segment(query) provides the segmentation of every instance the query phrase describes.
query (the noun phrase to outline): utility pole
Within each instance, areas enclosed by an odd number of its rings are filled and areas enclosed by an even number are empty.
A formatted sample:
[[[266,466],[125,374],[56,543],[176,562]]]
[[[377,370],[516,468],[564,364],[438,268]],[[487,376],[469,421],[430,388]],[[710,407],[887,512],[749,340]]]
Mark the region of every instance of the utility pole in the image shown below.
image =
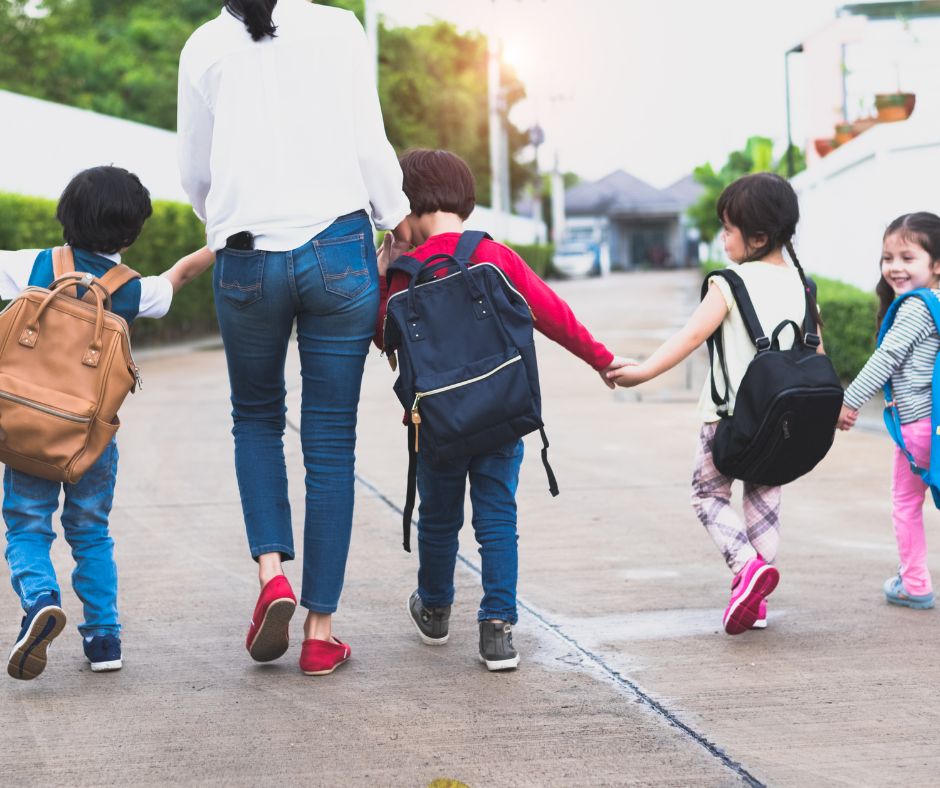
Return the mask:
[[[501,43],[494,33],[487,37],[488,43],[488,97],[489,141],[491,180],[491,208],[495,211],[508,211],[509,206],[504,204],[503,173],[502,167],[503,157],[502,135],[503,131],[502,114],[502,106],[503,101],[500,68],[501,54]]]

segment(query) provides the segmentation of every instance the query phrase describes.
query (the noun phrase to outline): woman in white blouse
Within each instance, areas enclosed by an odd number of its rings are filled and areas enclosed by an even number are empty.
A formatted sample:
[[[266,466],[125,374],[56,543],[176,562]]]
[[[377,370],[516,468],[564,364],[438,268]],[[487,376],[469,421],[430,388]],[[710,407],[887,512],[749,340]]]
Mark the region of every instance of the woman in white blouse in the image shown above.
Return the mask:
[[[376,318],[379,291],[371,219],[378,229],[393,229],[399,241],[409,241],[404,218],[410,211],[397,158],[386,137],[365,35],[352,13],[299,0],[229,0],[219,16],[193,32],[180,57],[178,119],[181,179],[197,215],[207,224],[208,247],[216,252],[215,301],[230,374],[236,470],[250,550],[258,565],[262,588],[246,643],[251,656],[260,662],[278,658],[288,649],[288,622],[297,602],[280,564],[294,555],[283,441],[285,422],[285,355],[296,322],[302,377],[301,438],[306,470],[306,511],[300,604],[308,610],[300,668],[310,675],[329,673],[350,657],[350,647],[333,636],[330,622],[342,589],[353,511],[355,427],[363,366]]]

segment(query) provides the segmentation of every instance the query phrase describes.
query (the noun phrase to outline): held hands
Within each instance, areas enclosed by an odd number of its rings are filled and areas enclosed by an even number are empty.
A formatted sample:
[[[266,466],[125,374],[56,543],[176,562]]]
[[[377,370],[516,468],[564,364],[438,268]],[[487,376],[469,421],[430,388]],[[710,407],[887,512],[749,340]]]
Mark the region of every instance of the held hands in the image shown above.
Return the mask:
[[[859,411],[852,410],[843,405],[840,412],[837,423],[838,430],[846,431],[850,430],[855,424],[859,414]]]
[[[408,253],[411,249],[411,242],[399,240],[392,232],[387,232],[384,236],[381,246],[377,250],[377,266],[380,277],[384,277],[386,275],[389,265],[402,255]]]
[[[599,371],[601,378],[609,389],[614,389],[616,385],[627,386],[633,386],[645,381],[642,379],[637,379],[631,383],[622,382],[622,379],[628,378],[631,374],[636,375],[635,371],[638,367],[638,362],[633,359],[617,356],[615,356],[611,363],[605,368]]]

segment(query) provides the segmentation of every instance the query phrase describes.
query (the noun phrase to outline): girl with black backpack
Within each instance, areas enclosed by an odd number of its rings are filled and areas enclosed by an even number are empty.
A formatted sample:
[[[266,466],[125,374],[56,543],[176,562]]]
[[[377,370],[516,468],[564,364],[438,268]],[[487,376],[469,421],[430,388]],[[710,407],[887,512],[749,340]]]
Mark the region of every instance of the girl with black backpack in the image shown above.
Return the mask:
[[[773,564],[779,544],[780,485],[744,482],[744,523],[730,505],[732,477],[716,469],[713,450],[720,421],[734,414],[735,400],[745,373],[759,352],[746,325],[748,315],[737,303],[728,279],[711,276],[703,300],[686,325],[643,362],[608,372],[607,378],[629,388],[648,381],[674,367],[714,335],[722,347],[721,359],[713,359],[710,379],[705,382],[699,404],[702,422],[692,481],[692,506],[734,574],[729,602],[722,621],[727,634],[740,634],[752,628],[767,627],[767,598],[779,581],[779,571]],[[744,176],[722,191],[717,206],[725,252],[732,262],[729,267],[741,280],[761,326],[779,326],[788,320],[799,326],[810,320],[818,326],[818,313],[791,243],[800,214],[796,194],[786,180],[769,172]],[[793,344],[798,334],[789,326],[775,332],[774,349],[785,350]],[[716,381],[723,382],[725,397],[713,396]],[[784,258],[784,248],[793,262],[793,266]]]

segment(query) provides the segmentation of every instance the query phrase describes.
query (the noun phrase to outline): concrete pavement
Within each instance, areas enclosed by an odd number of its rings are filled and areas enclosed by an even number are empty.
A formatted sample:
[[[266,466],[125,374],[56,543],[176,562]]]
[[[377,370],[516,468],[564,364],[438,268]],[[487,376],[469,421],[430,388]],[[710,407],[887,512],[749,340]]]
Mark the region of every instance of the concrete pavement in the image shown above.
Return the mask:
[[[701,355],[642,390],[609,392],[589,369],[555,345],[539,344],[546,426],[562,496],[550,498],[533,439],[520,488],[520,595],[525,604],[515,638],[524,659],[518,672],[491,676],[476,661],[477,552],[469,526],[464,533],[450,643],[438,650],[421,646],[403,609],[414,584],[415,557],[401,552],[398,506],[403,499],[406,458],[390,371],[377,353],[368,360],[360,418],[356,518],[345,593],[334,629],[353,649],[353,660],[331,677],[307,678],[297,671],[301,617],[294,617],[292,650],[273,666],[255,666],[243,650],[243,634],[258,589],[247,554],[232,464],[224,357],[214,348],[140,358],[146,388],[122,412],[120,481],[112,522],[121,573],[126,668],[118,674],[91,675],[72,627],[54,644],[46,674],[31,683],[6,682],[0,705],[0,780],[6,785],[197,784],[426,785],[437,776],[460,780],[474,787],[519,785],[928,784],[940,782],[940,750],[933,739],[940,713],[939,615],[885,606],[879,585],[896,567],[889,502],[890,444],[877,432],[844,434],[819,470],[785,490],[780,586],[772,597],[769,630],[730,638],[719,631],[731,575],[688,506],[688,479],[698,424],[694,407],[705,366]],[[593,331],[620,352],[642,356],[683,320],[696,300],[697,278],[691,273],[625,275],[558,286]],[[53,549],[71,625],[80,621],[80,607],[67,585],[72,560],[60,539]],[[296,433],[287,433],[295,521],[302,523],[302,466]],[[0,593],[0,631],[12,645],[20,615],[13,593]],[[291,419],[297,412],[297,359],[291,353]],[[298,588],[301,567],[292,564],[287,573]]]

